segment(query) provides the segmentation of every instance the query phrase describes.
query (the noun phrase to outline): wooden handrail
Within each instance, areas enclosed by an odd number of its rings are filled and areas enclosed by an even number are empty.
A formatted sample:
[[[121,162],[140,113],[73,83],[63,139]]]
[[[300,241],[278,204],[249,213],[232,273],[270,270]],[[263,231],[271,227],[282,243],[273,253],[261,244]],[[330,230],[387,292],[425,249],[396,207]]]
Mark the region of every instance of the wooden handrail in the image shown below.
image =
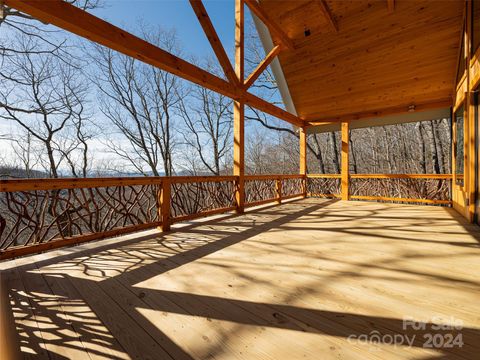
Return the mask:
[[[452,179],[452,174],[350,174],[350,178],[355,179],[412,179],[447,179]]]
[[[176,176],[168,177],[172,184],[173,183],[186,183],[207,182],[215,182],[230,181],[234,181],[238,179],[238,176],[232,176],[234,175],[230,176]]]
[[[299,179],[303,178],[303,175],[299,174],[285,174],[287,175],[279,174],[268,174],[264,175],[245,175],[244,177],[245,181],[260,180],[275,180],[294,179]]]
[[[0,192],[8,192],[46,190],[75,189],[76,188],[94,188],[114,186],[127,186],[161,184],[164,179],[168,179],[172,183],[218,182],[229,181],[236,181],[239,176],[182,176],[160,177],[107,177],[85,178],[56,178],[58,179],[46,178],[18,179],[6,179],[0,180]],[[276,175],[246,175],[244,180],[292,179],[301,178],[304,175],[292,174],[285,175],[280,174]]]
[[[168,179],[173,183],[213,182],[230,181],[234,181],[238,178],[235,176],[174,176],[170,177],[118,177],[84,178],[63,178],[53,179],[49,178],[21,179],[0,180],[0,192],[30,191],[41,190],[52,190],[82,188],[93,188],[113,186],[128,186],[141,185],[160,184],[164,179]]]
[[[453,178],[453,174],[350,174],[349,177],[353,179],[446,179],[448,180]],[[307,174],[307,178],[341,178],[341,174]]]
[[[336,178],[340,179],[341,178],[341,174],[306,174],[307,178]]]
[[[0,192],[32,191],[39,190],[55,190],[64,189],[87,188],[92,188],[114,186],[127,186],[140,185],[161,184],[163,177],[114,177],[110,178],[71,178],[45,179],[43,178],[27,179],[0,180]]]

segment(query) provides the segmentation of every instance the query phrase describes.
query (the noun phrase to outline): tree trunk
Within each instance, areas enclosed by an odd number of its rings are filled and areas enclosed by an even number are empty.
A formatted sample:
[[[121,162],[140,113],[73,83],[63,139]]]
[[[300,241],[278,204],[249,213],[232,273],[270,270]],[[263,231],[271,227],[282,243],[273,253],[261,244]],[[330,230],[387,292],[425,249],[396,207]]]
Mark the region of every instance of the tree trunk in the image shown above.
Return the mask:
[[[338,148],[336,139],[335,132],[330,132],[329,135],[331,139],[332,148],[333,152],[333,163],[336,175],[340,173],[339,156]]]
[[[420,163],[421,169],[423,174],[427,173],[426,158],[426,149],[424,131],[423,127],[421,123],[419,123],[418,128],[418,132],[420,140],[421,151],[420,156]]]
[[[441,172],[440,169],[439,158],[438,154],[437,143],[434,129],[433,120],[427,123],[429,123],[429,131],[426,131],[427,136],[431,154],[432,154],[433,171],[437,174]]]
[[[318,138],[318,134],[314,134],[312,137],[314,140],[314,144],[315,146],[313,150],[312,148],[315,157],[319,166],[319,172],[323,174],[325,173],[325,167],[323,159],[322,154],[321,146]]]
[[[349,144],[350,150],[349,148],[349,153],[351,156],[351,163],[353,167],[353,173],[356,174],[358,173],[357,165],[356,154],[354,146],[354,144],[351,137],[349,139]]]
[[[49,141],[46,141],[45,143],[47,154],[49,161],[51,177],[56,178],[58,178],[58,174],[56,166],[56,163],[53,154],[53,150],[51,145]]]
[[[437,146],[437,150],[439,166],[441,166],[441,173],[447,173],[448,168],[448,164],[445,163],[444,154],[443,155],[444,145],[442,139],[439,133],[439,127],[442,123],[443,120],[437,120],[433,122],[434,135],[437,140],[436,142]]]

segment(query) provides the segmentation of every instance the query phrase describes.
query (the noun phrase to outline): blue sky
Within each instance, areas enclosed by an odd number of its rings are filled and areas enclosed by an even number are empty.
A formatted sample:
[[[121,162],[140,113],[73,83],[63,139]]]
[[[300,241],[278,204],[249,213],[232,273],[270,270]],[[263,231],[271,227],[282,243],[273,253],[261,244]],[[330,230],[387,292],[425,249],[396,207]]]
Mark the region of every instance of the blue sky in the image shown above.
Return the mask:
[[[95,10],[91,13],[120,27],[131,29],[132,25],[141,20],[148,24],[156,26],[158,25],[165,29],[175,28],[183,49],[195,57],[203,58],[207,55],[214,55],[210,45],[190,5],[188,0],[110,0],[105,2],[104,8]],[[234,15],[234,0],[205,0],[204,4],[228,55],[232,58],[234,43],[234,30],[235,26]]]
[[[139,36],[139,22],[151,26],[159,26],[166,30],[175,29],[182,50],[182,58],[189,60],[192,56],[197,59],[216,58],[209,42],[188,0],[103,0],[104,7],[90,11],[95,15]],[[234,0],[203,0],[204,4],[223,45],[230,58],[233,59],[235,25]],[[111,155],[107,151],[103,142],[103,135],[101,134],[90,142],[90,147],[94,152],[96,160],[110,159]],[[0,158],[12,159],[14,156],[7,140],[0,139]],[[14,122],[0,122],[0,134],[7,133],[17,134],[18,129]],[[246,134],[252,133],[262,133],[262,138],[266,140],[263,134],[266,130],[256,122],[247,122],[246,129]],[[96,109],[95,98],[95,93],[92,89],[92,97],[95,121],[102,123],[103,119],[101,112]],[[246,23],[251,22],[251,15],[246,8]],[[276,92],[270,99],[276,101],[281,100]],[[261,90],[258,94],[255,88],[250,90],[263,98]],[[269,121],[283,125],[279,120],[272,119]],[[271,141],[276,141],[276,134],[272,133]],[[244,31],[248,34],[251,29],[247,26]],[[67,33],[60,31],[57,36],[62,36]]]

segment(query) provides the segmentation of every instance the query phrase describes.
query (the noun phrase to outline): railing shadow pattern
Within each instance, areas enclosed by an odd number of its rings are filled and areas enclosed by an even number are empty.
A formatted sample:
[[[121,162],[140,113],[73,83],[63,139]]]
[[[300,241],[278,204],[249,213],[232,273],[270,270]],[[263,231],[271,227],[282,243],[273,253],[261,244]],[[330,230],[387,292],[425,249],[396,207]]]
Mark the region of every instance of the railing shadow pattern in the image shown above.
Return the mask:
[[[0,260],[59,247],[118,235],[161,226],[165,228],[174,223],[231,211],[237,209],[236,194],[238,188],[239,176],[181,176],[173,177],[52,179],[0,180]],[[303,187],[304,177],[300,175],[253,175],[245,177],[245,206],[253,206],[276,202],[303,195]],[[168,201],[164,203],[162,194],[168,194]]]
[[[73,244],[161,226],[165,230],[173,223],[237,210],[236,196],[239,182],[238,176],[181,176],[174,177],[58,179],[0,180],[0,259],[4,259]],[[350,179],[350,192],[349,199],[442,205],[450,205],[451,175],[431,174],[351,174]],[[341,193],[341,174],[310,174],[306,175],[248,175],[244,177],[244,206],[250,207],[273,203],[280,203],[286,199],[309,196],[316,197],[339,198]],[[167,194],[168,202],[164,203],[162,194]]]

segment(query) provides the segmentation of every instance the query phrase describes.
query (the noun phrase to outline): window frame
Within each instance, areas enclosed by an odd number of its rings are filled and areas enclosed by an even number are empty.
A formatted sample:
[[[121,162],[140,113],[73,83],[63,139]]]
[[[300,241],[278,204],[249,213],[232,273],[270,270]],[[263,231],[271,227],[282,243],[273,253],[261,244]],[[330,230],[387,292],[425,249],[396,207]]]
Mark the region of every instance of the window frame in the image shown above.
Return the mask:
[[[455,130],[454,146],[455,170],[454,177],[455,181],[455,185],[459,186],[463,188],[465,185],[465,155],[466,157],[465,148],[465,124],[466,112],[465,101],[462,101],[456,108],[453,114],[453,122]],[[459,149],[458,140],[459,129],[458,124],[458,117],[460,110],[462,114],[462,126],[461,130],[463,135],[462,138],[462,159],[463,169],[462,173],[458,173],[458,158],[459,160],[458,151]],[[458,178],[459,174],[461,177],[460,179]]]

